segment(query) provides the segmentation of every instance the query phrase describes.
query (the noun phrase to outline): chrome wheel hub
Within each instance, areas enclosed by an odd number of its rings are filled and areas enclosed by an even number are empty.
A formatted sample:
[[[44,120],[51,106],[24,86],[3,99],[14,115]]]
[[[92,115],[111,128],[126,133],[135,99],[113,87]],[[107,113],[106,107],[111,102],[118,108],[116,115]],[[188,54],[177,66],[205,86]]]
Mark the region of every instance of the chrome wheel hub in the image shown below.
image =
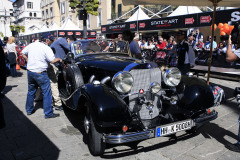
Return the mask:
[[[84,122],[84,127],[87,134],[88,134],[90,126],[90,123],[86,116],[85,115]]]

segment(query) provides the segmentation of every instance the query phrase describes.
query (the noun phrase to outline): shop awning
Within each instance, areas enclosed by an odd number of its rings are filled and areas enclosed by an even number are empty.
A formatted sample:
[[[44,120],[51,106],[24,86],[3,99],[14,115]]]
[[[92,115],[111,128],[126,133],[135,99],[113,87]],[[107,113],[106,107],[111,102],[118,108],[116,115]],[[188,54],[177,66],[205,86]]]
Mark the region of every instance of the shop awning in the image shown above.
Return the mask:
[[[193,6],[212,6],[213,4],[213,0],[123,0],[123,4],[126,5],[154,5],[158,4],[165,5],[176,5]],[[219,6],[236,7],[240,5],[240,0],[217,0]]]
[[[198,7],[194,6],[179,6],[178,8],[173,11],[170,15],[167,16],[169,17],[183,15],[191,14],[200,13],[202,12]]]

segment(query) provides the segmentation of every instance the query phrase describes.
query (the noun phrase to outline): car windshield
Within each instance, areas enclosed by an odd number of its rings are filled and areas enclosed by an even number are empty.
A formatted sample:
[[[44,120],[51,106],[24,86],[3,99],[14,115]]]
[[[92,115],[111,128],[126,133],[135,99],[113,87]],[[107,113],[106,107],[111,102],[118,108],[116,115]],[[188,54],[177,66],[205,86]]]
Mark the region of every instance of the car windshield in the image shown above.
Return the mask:
[[[128,43],[124,42],[126,41],[114,40],[105,39],[103,40],[99,40],[95,39],[97,40],[80,40],[76,41],[71,44],[71,50],[73,54],[74,52],[75,58],[84,54],[95,53],[104,53],[108,52],[123,53],[128,54]]]

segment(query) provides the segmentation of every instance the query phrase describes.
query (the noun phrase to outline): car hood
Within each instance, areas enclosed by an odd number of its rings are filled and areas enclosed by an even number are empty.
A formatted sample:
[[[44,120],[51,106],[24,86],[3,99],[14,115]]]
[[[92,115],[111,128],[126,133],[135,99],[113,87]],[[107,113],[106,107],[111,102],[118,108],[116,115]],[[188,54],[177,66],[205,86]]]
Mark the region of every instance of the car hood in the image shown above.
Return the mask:
[[[112,71],[116,72],[124,70],[130,70],[132,65],[132,67],[137,65],[141,63],[141,61],[130,57],[128,55],[120,54],[106,54],[103,53],[99,54],[90,54],[82,56],[76,59],[77,63],[82,65],[86,67],[96,68],[105,70]]]

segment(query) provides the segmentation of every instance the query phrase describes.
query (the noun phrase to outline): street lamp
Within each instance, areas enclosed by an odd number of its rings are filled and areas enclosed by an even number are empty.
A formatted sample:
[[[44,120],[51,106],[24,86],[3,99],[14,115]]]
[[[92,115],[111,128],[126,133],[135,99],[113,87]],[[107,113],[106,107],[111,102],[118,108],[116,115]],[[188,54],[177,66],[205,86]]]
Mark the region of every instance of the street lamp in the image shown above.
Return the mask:
[[[15,22],[14,22],[16,26],[18,23],[18,18],[20,9],[19,11],[17,4],[15,2],[13,5],[14,12],[13,10],[13,15],[15,18]],[[17,30],[16,33],[17,31],[17,43],[19,39],[19,34]]]

